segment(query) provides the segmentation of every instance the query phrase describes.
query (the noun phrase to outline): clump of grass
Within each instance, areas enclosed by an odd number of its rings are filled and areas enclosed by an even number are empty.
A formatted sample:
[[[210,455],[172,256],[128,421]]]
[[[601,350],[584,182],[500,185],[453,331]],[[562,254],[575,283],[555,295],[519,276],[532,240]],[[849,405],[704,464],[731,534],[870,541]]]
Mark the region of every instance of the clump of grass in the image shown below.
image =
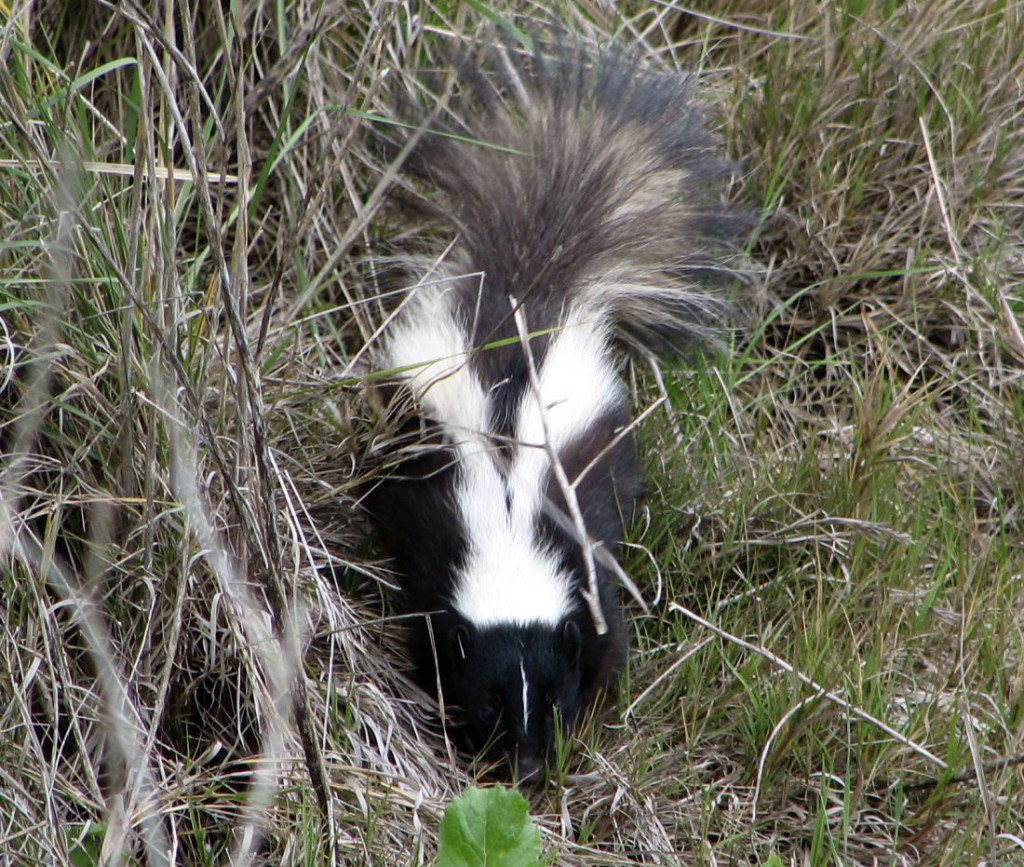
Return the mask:
[[[365,446],[377,424],[359,388],[367,348],[395,301],[378,277],[393,252],[431,230],[387,202],[395,171],[373,147],[367,118],[394,116],[395,81],[436,60],[438,47],[513,19],[515,5],[286,2],[275,7],[180,3],[169,16],[35,0],[0,20],[0,553],[0,681],[10,698],[0,719],[0,853],[14,864],[93,862],[123,852],[141,863],[426,861],[444,804],[472,775],[449,749],[428,702],[406,682],[397,625],[387,620],[390,577],[357,510]],[[649,509],[624,559],[652,611],[631,610],[635,650],[618,699],[560,751],[555,783],[532,796],[534,814],[560,863],[769,863],[964,863],[1020,855],[1024,702],[1023,551],[1024,404],[1021,400],[1024,148],[1016,84],[1024,77],[1021,7],[964,3],[754,6],[721,0],[697,15],[658,6],[613,14],[581,3],[562,11],[569,27],[599,41],[615,35],[657,61],[700,70],[731,150],[748,168],[740,196],[765,213],[753,255],[762,303],[731,351],[653,376],[636,370],[638,408],[661,392],[669,401],[644,427]]]

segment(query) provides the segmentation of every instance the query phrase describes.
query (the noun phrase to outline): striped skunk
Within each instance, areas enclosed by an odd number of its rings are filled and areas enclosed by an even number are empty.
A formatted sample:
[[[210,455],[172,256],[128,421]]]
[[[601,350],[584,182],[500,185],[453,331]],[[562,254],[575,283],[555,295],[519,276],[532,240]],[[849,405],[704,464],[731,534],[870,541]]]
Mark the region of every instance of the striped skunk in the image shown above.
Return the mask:
[[[736,277],[731,262],[751,223],[721,203],[730,171],[692,98],[690,77],[646,69],[618,50],[595,53],[561,44],[525,51],[493,46],[481,61],[458,63],[446,120],[420,120],[419,141],[409,142],[404,170],[440,192],[439,210],[457,239],[432,265],[418,268],[418,281],[384,332],[374,363],[388,384],[374,388],[393,420],[392,435],[374,444],[386,470],[364,501],[400,577],[400,609],[411,617],[410,649],[420,680],[450,710],[463,746],[491,758],[507,757],[520,780],[541,776],[558,732],[567,732],[599,693],[613,685],[626,652],[612,555],[628,527],[642,489],[626,391],[621,376],[621,346],[644,355],[688,352],[724,309]]]

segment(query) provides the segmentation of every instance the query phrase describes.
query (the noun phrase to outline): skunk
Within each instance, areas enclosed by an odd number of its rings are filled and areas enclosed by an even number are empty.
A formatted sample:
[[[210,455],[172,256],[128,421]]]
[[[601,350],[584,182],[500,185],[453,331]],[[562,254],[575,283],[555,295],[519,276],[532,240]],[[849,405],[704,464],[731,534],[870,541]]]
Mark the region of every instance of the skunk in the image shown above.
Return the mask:
[[[449,89],[448,119],[417,118],[419,140],[406,140],[404,171],[435,190],[455,241],[419,270],[415,284],[383,333],[374,364],[388,384],[374,386],[394,420],[390,435],[374,443],[385,469],[365,502],[400,579],[400,611],[411,615],[410,650],[422,685],[438,693],[466,747],[489,758],[507,757],[521,780],[541,775],[559,731],[566,734],[598,694],[613,685],[626,651],[612,556],[629,524],[642,489],[627,392],[621,377],[622,347],[645,355],[689,352],[725,310],[737,273],[733,263],[750,221],[721,202],[731,171],[692,96],[692,77],[648,69],[618,49],[595,52],[560,44],[529,51],[494,46],[477,62],[460,61]]]

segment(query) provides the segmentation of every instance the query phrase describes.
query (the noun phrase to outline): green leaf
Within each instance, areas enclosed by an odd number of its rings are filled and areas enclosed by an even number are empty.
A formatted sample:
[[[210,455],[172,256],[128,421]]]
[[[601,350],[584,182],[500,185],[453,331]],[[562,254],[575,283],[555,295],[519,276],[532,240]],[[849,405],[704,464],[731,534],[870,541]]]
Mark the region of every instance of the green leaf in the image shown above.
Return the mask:
[[[497,787],[487,789],[471,787],[450,803],[441,822],[437,863],[439,867],[537,867],[540,863],[540,833],[529,817],[527,801],[518,791]]]
[[[102,846],[106,829],[105,824],[90,822],[86,822],[84,826],[80,825],[71,825],[64,828],[64,833],[68,848],[68,861],[71,867],[94,867],[101,863]]]
[[[515,39],[530,52],[534,50],[533,39],[524,31],[507,19],[478,0],[466,0],[467,5],[489,20]]]

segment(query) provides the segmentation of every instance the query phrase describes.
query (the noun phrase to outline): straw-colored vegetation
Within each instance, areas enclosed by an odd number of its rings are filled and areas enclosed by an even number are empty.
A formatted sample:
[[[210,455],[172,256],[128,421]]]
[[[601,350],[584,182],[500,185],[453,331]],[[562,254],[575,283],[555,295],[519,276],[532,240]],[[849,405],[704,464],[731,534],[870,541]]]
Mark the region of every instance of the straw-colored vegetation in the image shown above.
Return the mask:
[[[449,44],[485,31],[513,10],[550,23],[547,5],[432,2],[121,3],[0,0],[0,863],[198,863],[420,863],[433,857],[439,813],[472,773],[447,747],[428,703],[409,686],[389,609],[388,575],[355,504],[373,420],[360,396],[366,349],[397,299],[382,264],[432,229],[388,199],[395,175],[368,134],[369,116],[394,117],[398,83]],[[547,851],[561,864],[872,864],[1024,863],[1024,91],[1024,8],[1019,1],[708,3],[696,14],[662,5],[578,1],[558,13],[585,40],[616,36],[657,62],[697,71],[745,177],[733,194],[766,216],[751,258],[755,277],[734,348],[696,365],[633,370],[638,410],[668,395],[641,431],[649,481],[647,507],[623,563],[648,600],[649,616],[630,604],[634,651],[617,700],[579,732],[547,788],[529,794]]]

